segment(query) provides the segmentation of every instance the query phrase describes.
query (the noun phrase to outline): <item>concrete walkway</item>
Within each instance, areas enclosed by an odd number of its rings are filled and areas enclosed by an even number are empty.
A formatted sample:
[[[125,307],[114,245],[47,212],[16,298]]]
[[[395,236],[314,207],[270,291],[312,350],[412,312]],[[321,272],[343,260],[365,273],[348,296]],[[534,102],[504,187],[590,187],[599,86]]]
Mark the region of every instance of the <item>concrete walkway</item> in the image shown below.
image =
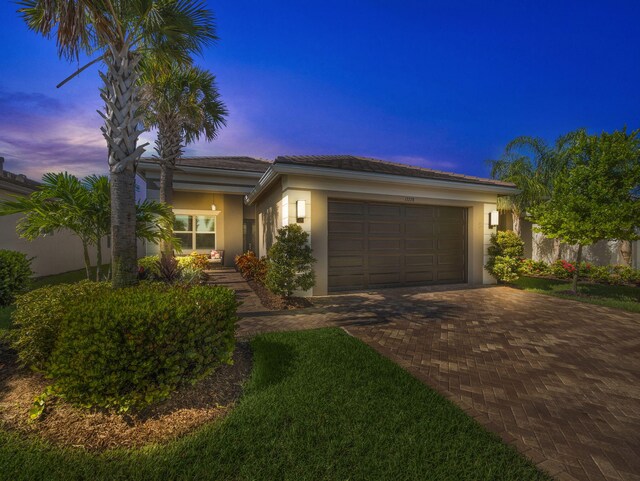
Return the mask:
[[[640,480],[640,315],[617,310],[500,287],[465,287],[447,286],[383,290],[366,293],[314,298],[314,308],[282,312],[266,311],[252,291],[236,272],[216,274],[217,282],[237,288],[240,299],[244,301],[237,330],[239,336],[251,336],[260,332],[295,330],[331,326],[342,327],[437,390],[559,480]]]

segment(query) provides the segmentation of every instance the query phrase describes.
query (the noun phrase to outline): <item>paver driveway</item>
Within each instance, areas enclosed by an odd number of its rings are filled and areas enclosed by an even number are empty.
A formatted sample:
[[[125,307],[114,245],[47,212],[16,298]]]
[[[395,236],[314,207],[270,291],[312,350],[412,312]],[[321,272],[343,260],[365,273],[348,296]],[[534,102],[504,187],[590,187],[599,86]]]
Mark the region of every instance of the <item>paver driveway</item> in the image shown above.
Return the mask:
[[[478,288],[444,287],[435,288],[389,289],[371,293],[315,298],[315,308],[287,313],[262,312],[249,290],[241,294],[247,301],[238,329],[239,336],[274,330],[303,329],[331,325],[341,326],[439,391],[558,479],[613,480],[640,480],[640,315],[502,287]]]

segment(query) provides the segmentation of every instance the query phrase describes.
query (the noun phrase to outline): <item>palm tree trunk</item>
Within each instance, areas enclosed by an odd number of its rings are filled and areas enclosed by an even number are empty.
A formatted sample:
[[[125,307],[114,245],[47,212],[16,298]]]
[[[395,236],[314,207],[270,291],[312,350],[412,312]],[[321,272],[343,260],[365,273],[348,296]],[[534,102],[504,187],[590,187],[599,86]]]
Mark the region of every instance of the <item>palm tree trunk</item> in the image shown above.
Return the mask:
[[[173,204],[173,177],[176,161],[182,154],[182,136],[180,124],[180,120],[174,116],[169,116],[162,119],[159,123],[158,135],[155,148],[161,168],[160,187],[160,201],[172,206]],[[170,242],[162,241],[160,248],[162,253],[169,256],[173,256],[173,246]]]
[[[83,240],[82,239],[83,252],[84,262],[87,280],[91,280],[90,267],[91,267],[90,262],[90,258],[88,249],[88,245],[87,241]]]
[[[107,73],[100,73],[104,85],[101,92],[101,96],[105,103],[105,113],[100,112],[106,124],[101,129],[108,144],[112,203],[111,216],[112,256],[112,281],[114,287],[122,287],[136,284],[138,280],[137,275],[137,248],[135,231],[136,225],[135,198],[135,167],[147,144],[137,146],[137,139],[144,130],[138,128],[142,121],[140,109],[138,78],[138,64],[141,58],[139,53],[131,51],[129,45],[125,44],[119,51],[112,47],[105,57]]]
[[[515,212],[512,212],[513,227],[513,231],[520,237],[521,237],[521,218],[519,214]]]
[[[580,266],[582,259],[582,251],[583,247],[582,244],[579,244],[578,247],[576,259],[575,268],[573,275],[572,286],[572,291],[576,294],[578,291],[578,280],[580,272]]]
[[[99,282],[100,280],[102,261],[102,239],[100,238],[99,237],[96,246],[96,281]]]
[[[625,265],[631,266],[632,254],[632,245],[631,241],[627,240],[621,240],[620,243],[620,253],[622,258]]]

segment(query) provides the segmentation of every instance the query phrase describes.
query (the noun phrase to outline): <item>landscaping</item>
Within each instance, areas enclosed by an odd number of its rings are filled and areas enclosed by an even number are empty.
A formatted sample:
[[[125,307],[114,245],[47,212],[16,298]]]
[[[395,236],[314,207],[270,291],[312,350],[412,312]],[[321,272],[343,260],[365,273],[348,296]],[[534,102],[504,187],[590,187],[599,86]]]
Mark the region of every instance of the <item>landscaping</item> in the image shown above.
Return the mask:
[[[575,300],[592,304],[621,309],[632,312],[636,312],[640,313],[640,288],[626,285],[607,285],[588,282],[583,282],[579,284],[579,293],[576,295],[570,292],[571,284],[569,280],[546,278],[540,278],[523,276],[511,284],[515,287],[528,291],[551,295],[557,297]]]
[[[364,479],[519,480],[550,479],[513,449],[485,430],[455,406],[393,363],[377,354],[364,344],[336,329],[262,335],[252,341],[254,368],[243,397],[231,413],[183,438],[165,445],[136,450],[116,450],[97,455],[78,449],[61,449],[5,431],[0,436],[0,464],[9,479],[169,479],[286,479],[307,480]]]

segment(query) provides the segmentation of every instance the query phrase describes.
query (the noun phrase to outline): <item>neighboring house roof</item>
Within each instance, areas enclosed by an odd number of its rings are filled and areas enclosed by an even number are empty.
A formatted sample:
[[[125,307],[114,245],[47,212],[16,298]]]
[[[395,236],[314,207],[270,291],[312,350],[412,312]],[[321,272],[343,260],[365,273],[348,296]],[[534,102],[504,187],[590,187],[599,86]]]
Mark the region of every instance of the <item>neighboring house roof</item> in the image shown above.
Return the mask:
[[[256,158],[244,156],[215,156],[211,157],[183,157],[177,160],[176,164],[178,168],[182,166],[185,167],[192,167],[239,171],[264,173],[272,164],[271,162]],[[147,165],[157,162],[149,158],[142,158],[141,162]]]
[[[497,180],[452,173],[371,158],[348,155],[310,155],[306,156],[280,156],[275,159],[274,164],[285,164],[302,165],[335,169],[358,172],[363,172],[429,179],[487,185],[510,187],[515,187],[514,184]]]
[[[23,174],[17,174],[4,170],[3,166],[4,162],[4,158],[0,156],[0,190],[8,191],[12,193],[27,194],[36,190],[41,184],[34,180],[30,179]]]

